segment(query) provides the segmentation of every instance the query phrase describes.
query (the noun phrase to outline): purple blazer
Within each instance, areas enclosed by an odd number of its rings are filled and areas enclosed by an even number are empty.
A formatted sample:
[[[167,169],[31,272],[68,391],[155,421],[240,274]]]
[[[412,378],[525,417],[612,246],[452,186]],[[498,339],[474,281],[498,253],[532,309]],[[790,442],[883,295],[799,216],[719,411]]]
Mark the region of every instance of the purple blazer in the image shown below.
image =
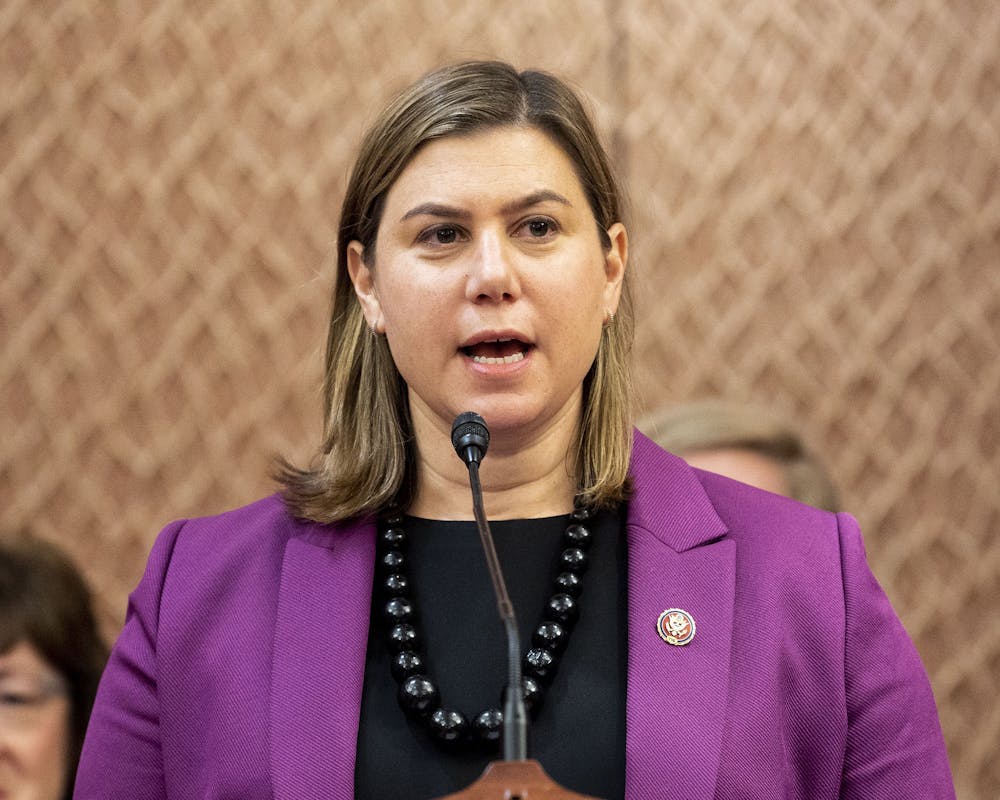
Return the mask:
[[[637,434],[633,460],[635,492],[627,513],[629,596],[626,792],[628,800],[954,798],[954,791],[932,694],[919,657],[867,565],[858,526],[849,515],[822,512],[691,467]],[[374,561],[374,519],[332,526],[291,519],[280,499],[273,497],[216,517],[171,523],[158,537],[142,580],[131,596],[127,619],[102,681],[79,769],[75,797],[131,799],[347,800],[351,798]],[[687,610],[696,622],[696,637],[685,647],[669,646],[655,629],[660,611],[675,607]]]

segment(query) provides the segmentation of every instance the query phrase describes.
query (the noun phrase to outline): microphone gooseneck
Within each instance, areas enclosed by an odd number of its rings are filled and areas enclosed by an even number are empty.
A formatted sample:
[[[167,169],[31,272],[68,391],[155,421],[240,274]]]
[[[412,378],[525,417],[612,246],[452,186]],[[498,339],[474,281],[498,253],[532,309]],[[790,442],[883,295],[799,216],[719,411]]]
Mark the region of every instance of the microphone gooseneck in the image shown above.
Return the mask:
[[[468,468],[473,502],[473,509],[489,572],[497,599],[499,615],[506,631],[508,646],[508,684],[504,697],[503,722],[503,760],[508,761],[524,761],[527,757],[527,718],[523,695],[520,644],[515,614],[507,590],[484,509],[479,474],[479,465],[487,450],[490,439],[488,429],[482,417],[474,412],[464,412],[455,419],[452,428],[452,443],[458,455]]]

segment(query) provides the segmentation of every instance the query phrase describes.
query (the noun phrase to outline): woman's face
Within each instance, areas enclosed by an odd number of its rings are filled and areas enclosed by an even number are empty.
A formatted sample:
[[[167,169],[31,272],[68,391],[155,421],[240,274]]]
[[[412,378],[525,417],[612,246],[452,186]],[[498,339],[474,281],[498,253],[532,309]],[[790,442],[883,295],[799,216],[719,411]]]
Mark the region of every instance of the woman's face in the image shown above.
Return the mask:
[[[627,237],[622,225],[615,223],[608,232],[613,246],[604,249],[592,211],[569,158],[546,135],[532,128],[504,127],[484,132],[435,140],[421,148],[386,195],[373,268],[364,263],[361,244],[349,245],[349,269],[369,325],[386,336],[395,362],[408,386],[411,411],[418,431],[428,424],[445,431],[461,411],[476,410],[489,422],[495,443],[504,442],[504,432],[543,432],[554,422],[575,427],[580,419],[583,381],[596,356],[603,324],[617,308],[627,256]]]
[[[29,643],[21,642],[0,656],[0,800],[60,800],[64,794],[69,754],[70,703],[62,680]]]

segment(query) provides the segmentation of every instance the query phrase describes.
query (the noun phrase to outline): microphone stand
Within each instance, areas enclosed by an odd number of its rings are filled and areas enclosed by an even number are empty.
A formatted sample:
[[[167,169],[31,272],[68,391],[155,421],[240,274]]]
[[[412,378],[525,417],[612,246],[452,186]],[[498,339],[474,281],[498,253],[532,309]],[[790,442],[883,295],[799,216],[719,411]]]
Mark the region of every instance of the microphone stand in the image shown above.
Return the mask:
[[[508,594],[483,505],[481,484],[479,476],[479,462],[485,454],[489,441],[489,433],[481,416],[466,411],[457,417],[453,426],[452,439],[458,455],[468,466],[475,518],[497,600],[499,613],[506,632],[508,645],[508,685],[504,694],[502,760],[490,762],[480,777],[464,790],[442,797],[437,800],[599,800],[567,790],[550,778],[537,760],[527,759],[527,717],[523,699],[520,646],[515,613]]]

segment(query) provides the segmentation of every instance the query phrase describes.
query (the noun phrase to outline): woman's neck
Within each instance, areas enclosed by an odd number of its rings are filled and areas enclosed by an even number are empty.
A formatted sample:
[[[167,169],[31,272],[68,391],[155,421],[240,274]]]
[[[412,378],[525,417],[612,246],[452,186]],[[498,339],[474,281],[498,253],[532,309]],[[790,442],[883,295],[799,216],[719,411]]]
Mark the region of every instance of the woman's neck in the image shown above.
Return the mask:
[[[568,513],[572,509],[576,486],[573,461],[578,427],[577,414],[553,422],[537,433],[494,433],[487,455],[479,467],[486,515],[491,519],[534,518]],[[452,448],[449,434],[414,415],[417,450],[417,489],[407,512],[415,516],[436,519],[473,519],[468,470]]]

